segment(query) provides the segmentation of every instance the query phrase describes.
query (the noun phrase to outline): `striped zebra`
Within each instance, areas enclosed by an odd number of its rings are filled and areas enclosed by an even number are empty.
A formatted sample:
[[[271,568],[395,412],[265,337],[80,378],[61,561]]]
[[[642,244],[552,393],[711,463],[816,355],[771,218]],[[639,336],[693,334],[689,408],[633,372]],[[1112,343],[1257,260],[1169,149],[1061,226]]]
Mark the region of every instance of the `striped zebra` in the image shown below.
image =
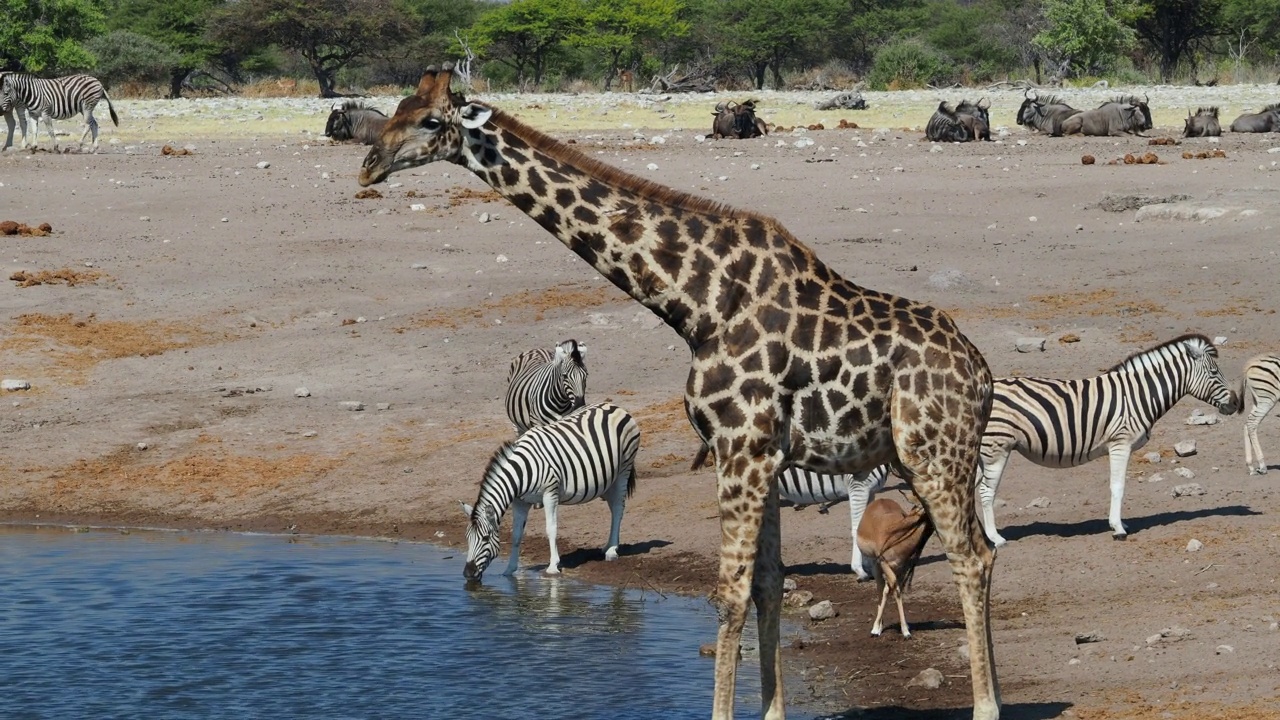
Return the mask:
[[[995,380],[992,412],[982,442],[983,467],[978,477],[978,492],[983,508],[983,521],[987,537],[998,546],[1006,542],[996,531],[993,508],[996,491],[1011,453],[1016,451],[1038,465],[1053,468],[1075,467],[1107,454],[1110,459],[1110,526],[1116,539],[1128,534],[1120,518],[1128,463],[1132,451],[1145,445],[1154,424],[1184,396],[1188,394],[1217,407],[1223,415],[1232,415],[1239,407],[1239,399],[1227,383],[1217,363],[1218,349],[1203,335],[1185,335],[1133,355],[1099,376],[1074,381],[1015,377]]]
[[[586,346],[578,344],[576,340],[569,339],[550,349],[539,348],[522,353],[513,359],[509,370],[505,403],[507,414],[517,434],[522,434],[533,427],[550,423],[583,406],[585,402],[587,371],[584,360]]]
[[[44,122],[56,153],[59,146],[53,128],[53,119],[63,120],[83,113],[85,129],[80,139],[81,148],[86,136],[92,133],[94,153],[98,147],[98,124],[92,112],[100,100],[106,99],[113,124],[119,126],[118,118],[110,99],[100,81],[91,76],[80,74],[51,79],[42,79],[26,73],[9,72],[0,77],[0,104],[26,110],[34,124],[32,141],[28,144],[24,122],[23,127],[23,146],[36,149],[38,141],[40,121]]]
[[[1239,388],[1239,393],[1242,412],[1246,393],[1251,397],[1253,406],[1244,424],[1244,437],[1246,462],[1250,474],[1266,474],[1268,469],[1257,435],[1258,426],[1267,415],[1280,397],[1280,354],[1262,354],[1250,359],[1245,365]]]
[[[876,492],[884,488],[891,468],[886,463],[862,474],[828,474],[790,466],[781,471],[778,480],[780,498],[799,508],[815,504],[820,506],[819,512],[824,513],[832,506],[848,500],[850,510],[852,549],[850,566],[859,580],[869,579],[870,574],[856,541],[857,531],[866,507]],[[703,444],[696,454],[690,470],[697,470],[703,466],[710,454],[707,446]]]
[[[479,580],[487,567],[498,556],[500,523],[508,507],[513,507],[512,549],[505,576],[517,570],[521,542],[530,508],[536,503],[543,503],[551,555],[546,573],[558,575],[560,558],[556,542],[558,506],[584,503],[598,498],[606,500],[611,512],[610,534],[604,550],[607,562],[617,559],[620,527],[627,498],[633,493],[635,484],[634,464],[640,441],[639,426],[630,414],[608,401],[583,408],[555,422],[530,429],[515,440],[503,444],[491,459],[482,480],[475,506],[462,505],[470,520],[466,533],[468,549],[464,575],[468,580]]]

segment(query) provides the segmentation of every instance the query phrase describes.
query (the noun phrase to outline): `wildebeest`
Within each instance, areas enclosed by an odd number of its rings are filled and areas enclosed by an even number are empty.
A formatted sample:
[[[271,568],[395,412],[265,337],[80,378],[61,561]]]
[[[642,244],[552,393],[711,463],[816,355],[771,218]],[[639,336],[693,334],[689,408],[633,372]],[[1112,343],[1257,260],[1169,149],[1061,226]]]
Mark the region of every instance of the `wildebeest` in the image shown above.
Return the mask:
[[[1029,90],[1024,93],[1024,101],[1019,108],[1016,120],[1018,124],[1043,133],[1054,133],[1064,120],[1083,111],[1072,107],[1062,101],[1056,96],[1051,95],[1041,99],[1038,95],[1032,96]]]
[[[1190,111],[1185,121],[1184,132],[1184,137],[1216,137],[1222,135],[1218,117],[1219,107],[1213,106],[1197,108],[1196,112],[1193,116]]]
[[[755,104],[753,100],[748,100],[741,103],[736,103],[731,101],[718,103],[714,113],[712,135],[713,139],[730,138],[746,139],[768,135],[766,123],[755,115]]]
[[[954,108],[945,101],[941,102],[927,124],[925,130],[927,139],[936,142],[966,142],[979,139],[990,139],[989,127],[986,110],[989,105],[983,106],[981,101],[975,104],[965,100]]]
[[[344,141],[354,140],[367,145],[375,144],[389,118],[378,109],[367,106],[357,100],[348,100],[334,105],[326,124],[325,135],[337,141]]]
[[[1117,136],[1128,133],[1141,136],[1141,131],[1153,128],[1150,112],[1146,98],[1140,100],[1132,96],[1123,96],[1104,103],[1097,108],[1079,113],[1065,119],[1053,134],[1060,135],[1082,134],[1088,136]]]
[[[1259,133],[1280,131],[1280,103],[1273,103],[1257,113],[1247,113],[1240,116],[1233,121],[1229,129],[1233,132]]]

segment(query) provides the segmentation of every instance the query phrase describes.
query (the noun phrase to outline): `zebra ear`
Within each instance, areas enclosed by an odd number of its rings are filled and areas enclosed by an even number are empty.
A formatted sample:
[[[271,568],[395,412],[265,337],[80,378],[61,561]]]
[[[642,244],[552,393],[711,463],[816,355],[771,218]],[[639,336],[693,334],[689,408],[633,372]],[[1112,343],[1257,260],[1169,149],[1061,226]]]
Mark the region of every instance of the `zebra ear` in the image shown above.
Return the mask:
[[[460,112],[461,124],[468,129],[477,129],[481,127],[488,121],[492,114],[492,109],[475,103],[470,103],[462,108]]]
[[[473,508],[471,505],[464,502],[460,502],[461,508],[468,518],[472,517],[473,512]]]

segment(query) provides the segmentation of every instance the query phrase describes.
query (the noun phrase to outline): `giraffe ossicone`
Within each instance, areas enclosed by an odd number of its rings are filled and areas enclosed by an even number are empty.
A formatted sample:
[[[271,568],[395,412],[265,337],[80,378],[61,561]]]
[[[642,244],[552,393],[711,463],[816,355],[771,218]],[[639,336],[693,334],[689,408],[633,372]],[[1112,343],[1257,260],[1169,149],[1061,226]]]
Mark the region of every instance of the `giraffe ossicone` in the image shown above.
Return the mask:
[[[837,274],[773,218],[681,192],[605,164],[485,103],[470,101],[450,89],[451,67],[428,69],[414,94],[403,99],[363,164],[358,181],[365,186],[383,181],[394,172],[442,160],[465,166],[624,291],[664,320],[685,339],[693,356],[684,399],[691,424],[715,456],[722,543],[718,579],[712,600],[719,616],[712,718],[731,719],[741,635],[750,603],[757,608],[763,716],[769,720],[784,718],[779,629],[783,578],[777,474],[789,465],[825,473],[865,472],[891,462],[920,496],[945,550],[960,591],[969,643],[975,720],[996,720],[1000,709],[989,622],[989,592],[994,556],[978,521],[973,495],[980,441],[990,408],[993,379],[982,356],[945,313],[928,305],[857,286]]]

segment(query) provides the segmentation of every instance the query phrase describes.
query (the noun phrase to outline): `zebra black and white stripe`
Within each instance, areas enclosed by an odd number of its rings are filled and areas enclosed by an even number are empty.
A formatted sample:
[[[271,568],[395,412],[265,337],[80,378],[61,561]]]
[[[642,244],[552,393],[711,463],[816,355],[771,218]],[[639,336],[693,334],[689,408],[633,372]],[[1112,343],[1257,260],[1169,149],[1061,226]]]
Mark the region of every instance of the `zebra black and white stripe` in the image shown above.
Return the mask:
[[[884,487],[889,473],[889,465],[881,465],[866,473],[856,474],[826,474],[790,466],[779,474],[779,497],[799,507],[820,504],[822,511],[839,502],[848,500],[851,519],[852,553],[850,566],[860,580],[870,576],[856,541],[857,531],[866,507],[875,493]]]
[[[620,528],[626,501],[636,487],[634,465],[640,442],[639,427],[630,413],[607,401],[581,409],[553,423],[532,428],[515,440],[503,444],[488,463],[475,506],[463,506],[470,519],[466,533],[468,547],[464,577],[478,580],[498,554],[501,519],[509,507],[513,509],[512,549],[505,575],[513,574],[518,566],[520,546],[530,508],[538,502],[543,504],[550,550],[549,574],[558,574],[560,558],[556,541],[558,506],[584,503],[601,497],[608,503],[611,513],[610,533],[605,548],[605,560],[617,558]]]
[[[326,124],[325,135],[336,141],[354,140],[363,144],[370,145],[377,141],[389,119],[382,111],[365,105],[357,100],[348,100],[334,105]]]
[[[0,150],[7,150],[13,143],[15,124],[15,116],[20,125],[25,147],[25,140],[27,133],[27,121],[25,108],[16,106],[16,100],[3,92],[3,81],[8,72],[0,72],[0,114],[4,117],[6,124],[6,138],[3,146]]]
[[[996,492],[1010,455],[1014,450],[1038,465],[1054,468],[1076,467],[1105,454],[1110,456],[1110,527],[1117,538],[1127,534],[1120,517],[1129,455],[1148,441],[1152,426],[1186,394],[1216,406],[1223,415],[1234,414],[1240,405],[1217,364],[1218,349],[1203,335],[1185,335],[1133,355],[1097,377],[1073,380],[1062,380],[1014,377],[995,380],[992,412],[982,442],[983,467],[978,477],[978,494],[982,501],[984,526],[988,538],[998,546],[1006,541],[996,531],[993,508]]]
[[[588,375],[584,360],[586,347],[571,338],[550,349],[539,348],[522,353],[513,359],[509,370],[505,403],[507,415],[518,435],[533,427],[554,422],[584,405]]]
[[[1280,355],[1268,353],[1256,356],[1246,362],[1240,384],[1239,394],[1242,412],[1246,394],[1252,399],[1253,406],[1244,424],[1244,437],[1246,462],[1250,474],[1266,474],[1268,469],[1257,435],[1257,429],[1280,397]]]
[[[92,149],[96,152],[98,145],[98,124],[92,112],[100,101],[106,99],[113,124],[119,125],[118,116],[101,82],[92,76],[80,74],[45,80],[26,73],[6,72],[0,79],[0,94],[5,98],[0,103],[18,108],[25,108],[34,124],[33,137],[29,145],[26,138],[25,122],[23,126],[23,147],[37,148],[40,122],[44,122],[55,151],[59,148],[53,126],[53,119],[63,120],[83,113],[85,129],[80,139],[81,148],[86,136],[92,133]]]

